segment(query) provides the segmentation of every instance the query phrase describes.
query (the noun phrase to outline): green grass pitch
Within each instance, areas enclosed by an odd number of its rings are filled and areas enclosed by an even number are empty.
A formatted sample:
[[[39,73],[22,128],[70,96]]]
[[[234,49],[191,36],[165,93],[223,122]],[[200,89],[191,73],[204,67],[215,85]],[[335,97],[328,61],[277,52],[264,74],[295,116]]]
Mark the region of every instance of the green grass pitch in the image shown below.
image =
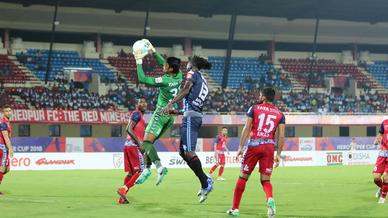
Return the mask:
[[[15,171],[8,174],[0,188],[6,195],[0,198],[0,218],[17,217],[51,217],[69,217],[73,218],[84,217],[142,217],[147,218],[166,217],[228,217],[224,212],[230,208],[235,183],[240,170],[226,168],[224,176],[227,180],[221,182],[215,181],[215,189],[210,195],[207,202],[199,205],[196,195],[199,188],[199,182],[189,169],[171,169],[165,180],[159,188],[154,185],[155,177],[155,172],[145,184],[136,186],[128,193],[131,204],[127,205],[118,205],[116,201],[118,197],[116,190],[121,184],[124,172],[117,170],[83,171]],[[274,196],[277,203],[278,211],[277,217],[388,217],[388,204],[379,205],[374,197],[376,188],[372,180],[372,166],[331,166],[329,167],[308,167],[280,168],[275,170],[272,180],[274,187]],[[256,170],[248,182],[240,208],[240,217],[266,217],[266,211],[263,193]]]

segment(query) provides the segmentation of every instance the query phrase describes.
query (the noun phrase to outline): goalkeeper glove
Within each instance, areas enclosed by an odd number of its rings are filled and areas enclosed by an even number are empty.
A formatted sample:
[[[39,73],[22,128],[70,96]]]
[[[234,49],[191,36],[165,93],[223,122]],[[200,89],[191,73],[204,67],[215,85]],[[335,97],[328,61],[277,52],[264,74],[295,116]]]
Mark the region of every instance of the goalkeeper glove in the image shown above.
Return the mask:
[[[147,39],[143,39],[144,42],[146,47],[151,51],[154,53],[156,52],[156,50],[149,40]]]

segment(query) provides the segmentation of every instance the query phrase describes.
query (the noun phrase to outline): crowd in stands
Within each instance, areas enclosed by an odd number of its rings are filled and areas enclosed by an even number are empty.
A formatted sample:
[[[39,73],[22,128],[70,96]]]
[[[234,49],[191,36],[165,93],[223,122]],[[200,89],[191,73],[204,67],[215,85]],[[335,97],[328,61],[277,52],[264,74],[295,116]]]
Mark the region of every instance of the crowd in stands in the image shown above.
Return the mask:
[[[290,79],[289,78],[288,74],[285,73],[280,71],[281,70],[276,70],[272,68],[272,69],[269,70],[258,79],[260,80],[256,80],[249,76],[245,78],[245,84],[248,90],[257,89],[261,89],[265,87],[278,87],[282,90],[289,90],[292,88],[292,84]],[[243,85],[242,83],[241,86]]]
[[[113,110],[117,108],[114,103],[108,96],[100,96],[95,93],[91,93],[81,89],[75,89],[71,90],[66,88],[65,86],[56,86],[56,85],[50,88],[45,87],[23,88],[21,87],[13,89],[10,94],[17,95],[27,103],[28,103],[36,109],[58,109],[69,110],[90,109],[90,110],[94,109]]]

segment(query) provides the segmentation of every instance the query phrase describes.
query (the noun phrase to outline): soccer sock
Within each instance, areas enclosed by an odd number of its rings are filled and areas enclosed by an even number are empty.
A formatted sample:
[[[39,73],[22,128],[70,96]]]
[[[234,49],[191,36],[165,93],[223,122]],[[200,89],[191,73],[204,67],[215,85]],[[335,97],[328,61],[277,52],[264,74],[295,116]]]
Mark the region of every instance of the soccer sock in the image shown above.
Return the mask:
[[[159,158],[155,147],[154,144],[148,141],[144,141],[143,144],[142,144],[145,150],[146,155],[147,155],[152,162],[156,165],[156,162],[159,161],[160,163],[160,158]]]
[[[0,172],[0,183],[1,185],[4,175],[4,173]]]
[[[382,188],[383,183],[381,178],[378,180],[375,179],[374,182],[378,187]]]
[[[146,168],[149,169],[150,169],[152,165],[152,161],[151,160],[148,156],[149,155],[145,155],[146,159]]]
[[[200,181],[202,189],[208,188],[207,177],[202,168],[201,162],[198,158],[197,155],[187,162],[189,166],[198,178]]]
[[[128,183],[132,176],[133,175],[127,175],[124,180],[124,185]]]
[[[382,189],[381,196],[382,198],[386,198],[388,190],[388,183],[384,183],[386,182],[382,183]]]
[[[273,190],[271,182],[268,180],[264,180],[262,181],[261,182],[262,186],[264,191],[266,195],[266,199],[268,200],[268,198],[272,198],[273,196]]]
[[[209,174],[211,174],[217,169],[217,165],[215,165],[210,169]]]
[[[134,174],[131,178],[125,185],[128,189],[128,190],[132,187],[133,187],[137,179],[139,178],[140,174],[141,173],[138,173]]]
[[[233,204],[232,209],[239,209],[240,203],[242,196],[243,192],[244,192],[247,180],[247,179],[240,177],[239,178],[237,181],[234,192],[233,200]]]
[[[224,166],[222,164],[220,167],[218,176],[221,177],[223,174],[224,170]]]

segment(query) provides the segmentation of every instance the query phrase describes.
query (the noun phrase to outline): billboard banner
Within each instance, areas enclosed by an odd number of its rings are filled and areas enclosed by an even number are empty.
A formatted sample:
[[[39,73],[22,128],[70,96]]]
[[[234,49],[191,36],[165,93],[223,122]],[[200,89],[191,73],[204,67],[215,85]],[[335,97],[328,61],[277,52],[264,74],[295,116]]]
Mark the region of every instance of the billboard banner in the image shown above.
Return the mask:
[[[14,123],[44,123],[59,124],[63,123],[68,124],[125,124],[128,122],[130,116],[130,112],[118,111],[86,110],[38,110],[14,109],[11,119]],[[388,115],[336,115],[292,114],[285,114],[288,125],[379,125],[383,120],[388,119]],[[246,121],[246,115],[204,115],[203,120],[203,125],[244,125]],[[175,124],[181,124],[182,117],[178,115]],[[151,114],[146,114],[144,118],[148,121]]]
[[[82,153],[15,153],[15,157],[10,159],[11,170],[89,170],[112,169],[119,169],[123,170],[124,166],[123,152],[104,152],[90,153],[84,152]],[[325,166],[350,165],[374,165],[379,151],[317,151],[313,152],[305,151],[286,151],[282,153],[282,160],[279,167]],[[189,168],[184,160],[179,156],[178,152],[160,152],[159,155],[163,165],[169,168]],[[209,168],[215,164],[214,152],[198,152],[197,154],[205,168]],[[236,152],[230,152],[230,154],[226,154],[226,168],[237,168],[241,167],[241,160],[236,160]],[[256,167],[255,171],[259,170]],[[373,167],[371,166],[371,172]]]

